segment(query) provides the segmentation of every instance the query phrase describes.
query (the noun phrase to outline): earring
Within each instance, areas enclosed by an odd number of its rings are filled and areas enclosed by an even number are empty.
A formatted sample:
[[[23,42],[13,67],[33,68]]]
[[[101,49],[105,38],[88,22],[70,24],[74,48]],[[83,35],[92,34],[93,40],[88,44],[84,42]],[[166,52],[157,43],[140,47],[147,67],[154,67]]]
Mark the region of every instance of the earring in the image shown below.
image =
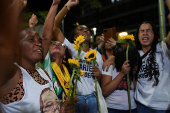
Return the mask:
[[[66,63],[65,57],[63,60],[63,63]]]

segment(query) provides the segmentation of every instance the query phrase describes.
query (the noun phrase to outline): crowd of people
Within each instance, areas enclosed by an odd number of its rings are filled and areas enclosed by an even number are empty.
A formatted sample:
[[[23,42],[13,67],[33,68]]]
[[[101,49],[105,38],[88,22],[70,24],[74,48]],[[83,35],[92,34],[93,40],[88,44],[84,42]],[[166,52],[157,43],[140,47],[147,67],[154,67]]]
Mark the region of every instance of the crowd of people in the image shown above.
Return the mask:
[[[152,22],[146,21],[142,22],[137,29],[135,40],[135,45],[128,45],[126,42],[118,43],[111,37],[107,42],[103,34],[97,34],[94,39],[95,39],[96,61],[96,66],[91,63],[87,62],[85,58],[87,52],[92,49],[90,46],[90,29],[85,25],[79,25],[74,28],[70,35],[71,39],[68,39],[64,36],[59,27],[66,14],[74,7],[79,4],[79,0],[69,0],[57,14],[57,10],[61,0],[53,0],[44,24],[43,31],[41,36],[36,32],[35,27],[38,23],[37,16],[33,14],[29,21],[29,28],[22,28],[20,23],[20,17],[22,10],[27,6],[27,0],[19,0],[7,1],[7,0],[0,1],[0,16],[0,65],[0,113],[42,113],[46,112],[51,113],[99,113],[127,113],[131,112],[134,113],[170,113],[170,70],[169,66],[170,62],[170,33],[168,33],[165,42],[161,41],[159,42],[156,34],[155,27]],[[84,71],[84,75],[80,77],[82,81],[78,81],[75,88],[75,96],[68,99],[69,86],[70,84],[72,88],[75,84],[75,80],[70,82],[73,71],[68,61],[69,58],[79,59],[79,68]],[[83,47],[79,57],[78,56],[78,51],[73,47],[74,45],[73,41],[80,35],[85,36],[84,47]],[[128,72],[129,73],[131,110],[129,110],[128,84],[127,77]],[[165,0],[166,5],[170,11],[170,0]],[[37,63],[42,63],[44,70],[36,66]],[[97,91],[95,88],[95,82],[94,77],[97,78]],[[126,58],[127,46],[128,48],[128,61]],[[169,25],[170,27],[170,12],[168,17]]]

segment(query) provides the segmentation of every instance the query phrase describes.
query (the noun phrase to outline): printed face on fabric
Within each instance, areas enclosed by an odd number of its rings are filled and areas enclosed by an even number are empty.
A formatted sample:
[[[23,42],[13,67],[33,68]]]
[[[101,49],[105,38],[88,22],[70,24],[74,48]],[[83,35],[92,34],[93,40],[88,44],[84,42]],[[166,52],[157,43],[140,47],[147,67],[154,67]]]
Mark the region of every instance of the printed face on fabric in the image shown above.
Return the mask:
[[[52,41],[49,49],[50,51],[51,56],[52,56],[56,54],[58,54],[62,57],[64,57],[65,53],[65,51],[66,45],[58,41]]]
[[[36,63],[41,60],[42,56],[42,40],[38,33],[34,32],[36,31],[28,30],[24,30],[20,32],[20,39],[21,37],[19,44],[20,48],[19,46],[20,49],[19,54],[21,59],[24,59],[24,61],[28,61]]]
[[[55,93],[51,90],[49,89],[51,88],[47,88],[43,89],[43,90],[40,96],[40,109],[42,113],[59,113],[60,109],[60,102],[58,98]]]
[[[142,24],[139,29],[139,35],[138,33],[139,42],[141,43],[142,47],[149,47],[150,48],[152,44],[154,38],[154,34],[152,28],[152,26],[148,23],[144,24]]]
[[[90,41],[90,35],[91,35],[88,27],[84,25],[79,25],[75,30],[75,37],[73,38],[77,38],[79,35],[82,35],[86,37],[86,39],[84,39]]]

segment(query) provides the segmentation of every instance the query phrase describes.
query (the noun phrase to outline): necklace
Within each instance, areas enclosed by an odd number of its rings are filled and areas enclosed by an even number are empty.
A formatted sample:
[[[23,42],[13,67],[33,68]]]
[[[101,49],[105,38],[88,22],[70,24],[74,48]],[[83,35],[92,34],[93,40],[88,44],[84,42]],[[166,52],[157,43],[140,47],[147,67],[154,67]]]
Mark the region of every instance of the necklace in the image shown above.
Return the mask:
[[[64,75],[62,72],[60,68],[57,64],[56,62],[52,62],[51,65],[53,70],[61,85],[64,91],[62,95],[62,101],[64,102],[65,101],[64,96],[68,94],[69,89],[70,75],[65,65],[63,64],[62,63]],[[73,85],[72,86],[73,88]]]

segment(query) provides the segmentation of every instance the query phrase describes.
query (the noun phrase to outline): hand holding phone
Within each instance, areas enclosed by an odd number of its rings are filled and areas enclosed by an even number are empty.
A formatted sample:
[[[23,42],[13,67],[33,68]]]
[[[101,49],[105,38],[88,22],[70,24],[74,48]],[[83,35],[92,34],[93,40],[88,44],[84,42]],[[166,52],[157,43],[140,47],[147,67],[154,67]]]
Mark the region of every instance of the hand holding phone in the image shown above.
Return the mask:
[[[117,40],[116,35],[116,27],[111,27],[113,28],[107,28],[103,29],[104,39],[105,44],[111,36],[114,40]]]

